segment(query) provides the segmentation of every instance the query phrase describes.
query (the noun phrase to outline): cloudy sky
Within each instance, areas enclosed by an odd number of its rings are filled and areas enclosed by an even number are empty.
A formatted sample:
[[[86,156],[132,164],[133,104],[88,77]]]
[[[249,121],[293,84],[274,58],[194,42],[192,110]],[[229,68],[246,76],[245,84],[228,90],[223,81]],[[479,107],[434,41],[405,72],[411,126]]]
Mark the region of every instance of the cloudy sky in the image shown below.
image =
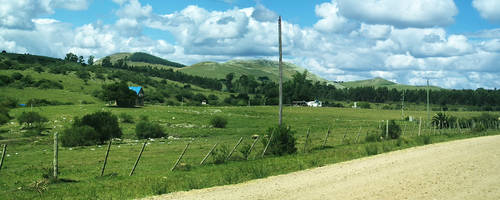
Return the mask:
[[[144,52],[189,65],[202,61],[215,61],[222,62],[233,59],[277,59],[277,16],[283,16],[283,36],[285,60],[304,67],[310,71],[330,80],[348,81],[380,77],[400,83],[414,85],[423,85],[428,77],[432,84],[447,88],[500,88],[500,0],[296,0],[81,0],[0,0],[0,48],[11,52],[36,54],[62,58],[69,51],[85,57],[93,55],[99,58],[116,52]]]

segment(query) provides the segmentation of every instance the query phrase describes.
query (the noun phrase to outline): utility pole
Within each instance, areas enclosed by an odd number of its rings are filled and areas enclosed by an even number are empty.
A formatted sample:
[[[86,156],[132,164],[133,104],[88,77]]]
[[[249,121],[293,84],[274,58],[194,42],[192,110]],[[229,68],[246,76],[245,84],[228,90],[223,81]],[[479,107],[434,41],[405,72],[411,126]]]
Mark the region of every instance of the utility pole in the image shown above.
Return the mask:
[[[404,119],[404,104],[405,94],[405,90],[403,90],[402,104],[401,109],[402,115],[402,119]]]
[[[279,126],[283,125],[282,124],[282,106],[283,101],[282,94],[282,40],[281,21],[281,16],[279,16],[278,24],[279,28]]]
[[[430,93],[429,88],[429,80],[427,77],[427,121],[429,126],[430,124],[430,106],[429,104],[430,102],[429,91]]]

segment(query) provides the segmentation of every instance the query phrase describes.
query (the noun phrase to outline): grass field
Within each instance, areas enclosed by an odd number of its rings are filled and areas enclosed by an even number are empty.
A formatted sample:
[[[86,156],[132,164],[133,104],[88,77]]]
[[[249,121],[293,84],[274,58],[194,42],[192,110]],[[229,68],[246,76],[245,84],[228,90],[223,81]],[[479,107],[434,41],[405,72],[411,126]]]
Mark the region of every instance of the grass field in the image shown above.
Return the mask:
[[[364,139],[368,133],[376,132],[382,120],[402,118],[399,110],[328,108],[285,107],[283,121],[296,131],[298,154],[279,157],[267,156],[263,159],[259,156],[265,146],[258,141],[249,161],[245,161],[238,150],[252,142],[250,137],[255,134],[264,135],[268,127],[277,124],[277,107],[185,107],[147,106],[143,108],[113,108],[95,104],[88,105],[49,106],[32,109],[48,117],[50,121],[47,125],[49,129],[44,136],[32,137],[24,137],[20,126],[14,121],[1,127],[1,144],[8,144],[7,156],[0,172],[0,199],[111,199],[138,198],[158,194],[235,183],[324,165],[349,160],[374,154],[373,149],[378,153],[416,146],[431,142],[438,142],[489,134],[499,134],[496,130],[480,133],[474,133],[464,129],[460,135],[458,130],[449,130],[439,131],[424,129],[421,137],[417,137],[417,123],[398,121],[405,134],[402,139],[381,142],[365,143]],[[99,176],[107,145],[71,148],[60,148],[59,155],[60,176],[63,180],[52,184],[42,177],[49,173],[52,162],[52,133],[59,132],[70,123],[74,116],[80,116],[105,109],[115,114],[128,113],[138,121],[140,115],[148,116],[150,120],[160,123],[171,138],[149,140],[139,164],[133,176],[128,176],[144,141],[136,140],[134,132],[135,124],[120,124],[124,133],[123,140],[113,142],[104,177]],[[245,139],[228,163],[215,165],[210,157],[204,166],[198,165],[202,158],[215,143],[232,148],[241,136]],[[228,118],[228,126],[223,129],[213,128],[208,124],[213,115]],[[169,171],[187,143],[191,144],[181,163],[183,167],[173,172]],[[311,142],[308,153],[302,151],[307,130],[311,130]],[[448,112],[455,116],[476,116],[479,112]],[[427,113],[418,111],[407,111],[406,115],[425,118]],[[325,149],[320,148],[329,126],[332,130]],[[13,117],[31,108],[17,108],[9,112]],[[360,139],[356,142],[358,132]]]

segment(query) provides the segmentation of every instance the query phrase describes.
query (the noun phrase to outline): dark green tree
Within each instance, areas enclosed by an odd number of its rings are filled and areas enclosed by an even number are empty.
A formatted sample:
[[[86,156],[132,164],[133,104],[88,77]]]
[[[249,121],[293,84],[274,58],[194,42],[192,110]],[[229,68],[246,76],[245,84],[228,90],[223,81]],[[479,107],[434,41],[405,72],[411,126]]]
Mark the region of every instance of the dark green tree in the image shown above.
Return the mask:
[[[103,85],[103,89],[102,94],[103,100],[110,101],[116,101],[118,107],[131,107],[135,106],[137,95],[134,91],[130,90],[126,82],[118,82],[120,83],[116,83],[107,85]]]
[[[94,64],[94,56],[91,55],[91,57],[90,55],[87,61],[87,63],[90,67],[91,66]]]

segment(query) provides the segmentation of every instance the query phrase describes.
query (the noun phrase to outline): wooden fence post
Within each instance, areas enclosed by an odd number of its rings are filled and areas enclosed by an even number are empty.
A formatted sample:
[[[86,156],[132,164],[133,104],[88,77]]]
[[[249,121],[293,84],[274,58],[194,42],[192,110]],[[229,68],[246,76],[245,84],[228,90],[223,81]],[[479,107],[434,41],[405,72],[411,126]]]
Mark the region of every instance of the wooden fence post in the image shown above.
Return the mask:
[[[421,131],[422,121],[422,117],[420,117],[419,122],[418,136],[421,136]]]
[[[361,128],[360,126],[359,131],[356,138],[356,143],[359,143],[359,139],[361,132]]]
[[[386,120],[386,135],[385,139],[387,139],[389,137],[389,133],[388,126],[389,120]]]
[[[58,134],[56,131],[54,134],[54,150],[53,167],[53,176],[56,181],[58,178]]]
[[[249,150],[248,155],[246,159],[248,160],[252,151],[252,150],[254,147],[257,141],[259,140],[260,136],[257,136],[257,137],[252,144]]]
[[[303,152],[307,152],[307,146],[310,133],[310,128],[307,129],[306,137],[304,145]]]
[[[271,132],[271,134],[269,140],[264,149],[262,153],[261,157],[265,157],[264,156],[272,140],[274,132]],[[279,129],[278,131],[280,131]]]
[[[183,156],[187,150],[190,144],[191,143],[188,143],[183,151],[174,165],[171,169],[171,171],[173,171],[179,163]]]
[[[325,136],[324,141],[321,147],[322,148],[324,148],[326,144],[328,138],[330,134],[330,127],[329,127]]]
[[[405,134],[407,123],[404,123],[403,131],[402,132],[403,137]]]
[[[6,152],[7,148],[7,144],[5,144],[3,145],[3,149],[2,156],[0,162],[0,171],[3,165],[4,159]]]
[[[234,147],[229,154],[226,159],[226,161],[228,161],[236,149],[242,141],[243,139],[243,138],[242,136]]]
[[[206,155],[202,160],[200,163],[200,165],[203,165],[206,160],[211,154],[214,149],[215,149],[218,144],[217,142],[209,151]]]
[[[107,149],[105,156],[104,162],[102,168],[100,177],[101,176],[103,176],[106,166],[109,153],[112,142],[112,139],[110,139]]]
[[[144,150],[147,143],[147,140],[146,140],[143,145],[139,155],[138,156],[138,157],[129,175],[130,176],[132,176],[138,164]]]

